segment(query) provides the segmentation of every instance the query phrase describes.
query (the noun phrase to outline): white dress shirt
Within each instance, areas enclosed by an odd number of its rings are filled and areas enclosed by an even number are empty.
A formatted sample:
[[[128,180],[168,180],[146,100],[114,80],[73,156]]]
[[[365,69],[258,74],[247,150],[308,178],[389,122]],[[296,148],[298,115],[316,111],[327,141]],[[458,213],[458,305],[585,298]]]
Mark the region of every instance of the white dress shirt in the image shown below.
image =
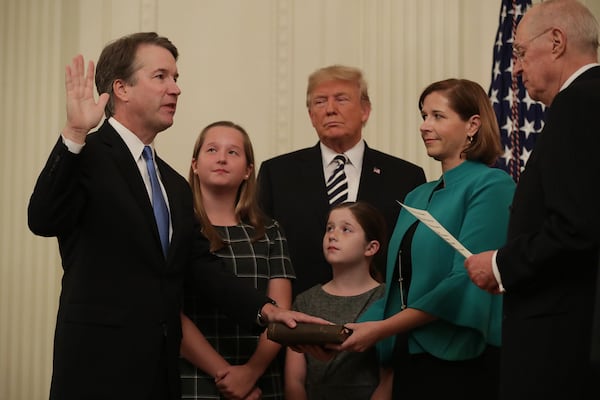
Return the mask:
[[[145,185],[150,200],[152,203],[152,191],[149,174],[147,168],[146,163],[142,156],[142,153],[145,145],[135,134],[112,117],[110,117],[108,121],[125,143],[137,165]],[[69,151],[76,154],[80,153],[85,145],[76,143],[66,138],[61,134],[63,142],[67,147]],[[170,214],[169,200],[160,176],[160,172],[157,167],[156,170],[157,174],[165,202]],[[169,238],[172,234],[172,229],[171,218],[169,218]],[[152,142],[151,144],[154,161],[154,165],[156,166],[155,154],[153,144]]]
[[[358,192],[363,160],[365,145],[363,140],[360,140],[354,147],[343,153],[346,156],[347,160],[344,167],[344,171],[346,175],[348,184],[348,197],[347,201],[356,201]],[[322,143],[320,143],[325,182],[333,172],[337,166],[337,163],[333,163],[335,156],[339,154],[326,146]]]

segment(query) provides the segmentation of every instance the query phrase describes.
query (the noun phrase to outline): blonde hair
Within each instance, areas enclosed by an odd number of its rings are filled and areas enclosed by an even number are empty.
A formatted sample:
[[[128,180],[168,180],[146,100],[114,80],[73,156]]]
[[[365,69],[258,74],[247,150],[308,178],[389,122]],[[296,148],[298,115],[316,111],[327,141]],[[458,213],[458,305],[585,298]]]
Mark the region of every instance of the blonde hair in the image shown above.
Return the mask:
[[[247,179],[243,181],[238,189],[237,198],[235,208],[235,214],[239,220],[249,224],[255,228],[255,234],[251,241],[254,242],[263,237],[265,233],[265,219],[257,204],[256,197],[256,178],[254,168],[253,168]],[[210,250],[214,252],[221,249],[227,245],[210,221],[206,213],[202,199],[202,192],[199,178],[194,172],[193,167],[190,165],[188,177],[193,196],[194,211],[201,224],[203,233],[210,242]],[[193,150],[192,159],[197,159],[200,150],[205,140],[207,133],[211,128],[218,127],[229,127],[237,130],[242,134],[244,145],[244,150],[247,166],[254,166],[255,162],[253,148],[248,134],[241,126],[230,121],[218,121],[210,124],[201,131],[197,139]]]
[[[344,81],[355,84],[359,90],[360,94],[361,103],[371,106],[370,97],[369,99],[367,83],[363,76],[362,71],[357,68],[340,65],[332,65],[318,69],[309,76],[306,97],[306,104],[307,108],[310,107],[310,102],[312,93],[317,86],[325,82],[333,81],[337,80]]]

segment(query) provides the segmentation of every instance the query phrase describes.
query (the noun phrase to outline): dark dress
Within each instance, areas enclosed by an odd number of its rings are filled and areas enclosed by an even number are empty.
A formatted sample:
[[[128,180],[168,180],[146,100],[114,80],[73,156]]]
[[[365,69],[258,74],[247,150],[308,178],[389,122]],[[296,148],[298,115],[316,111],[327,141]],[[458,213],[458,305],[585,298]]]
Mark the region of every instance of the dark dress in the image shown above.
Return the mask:
[[[225,261],[225,266],[240,279],[251,282],[261,293],[266,294],[270,278],[294,279],[295,275],[288,255],[287,242],[275,221],[271,221],[266,227],[265,237],[253,243],[254,227],[243,223],[234,226],[216,227],[221,237],[229,244],[215,253]],[[201,298],[187,291],[184,303],[184,312],[200,329],[212,346],[232,365],[245,364],[256,349],[259,337],[256,333],[244,329],[213,307],[203,302]],[[185,360],[181,358],[182,399],[221,399],[213,378],[195,367]],[[258,382],[263,399],[283,399],[282,369],[279,361],[276,357]],[[235,293],[230,294],[235,297]]]

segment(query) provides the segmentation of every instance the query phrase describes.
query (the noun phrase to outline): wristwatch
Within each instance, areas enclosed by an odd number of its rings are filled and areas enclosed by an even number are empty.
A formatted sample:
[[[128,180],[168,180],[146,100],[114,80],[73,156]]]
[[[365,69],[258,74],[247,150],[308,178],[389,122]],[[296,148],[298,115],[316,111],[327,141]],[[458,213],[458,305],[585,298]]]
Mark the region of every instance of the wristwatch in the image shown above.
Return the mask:
[[[272,304],[277,307],[277,305],[276,301],[268,297],[267,297],[265,301],[258,310],[256,320],[256,324],[261,327],[266,327],[269,321],[265,321],[262,314],[262,308],[267,304]]]

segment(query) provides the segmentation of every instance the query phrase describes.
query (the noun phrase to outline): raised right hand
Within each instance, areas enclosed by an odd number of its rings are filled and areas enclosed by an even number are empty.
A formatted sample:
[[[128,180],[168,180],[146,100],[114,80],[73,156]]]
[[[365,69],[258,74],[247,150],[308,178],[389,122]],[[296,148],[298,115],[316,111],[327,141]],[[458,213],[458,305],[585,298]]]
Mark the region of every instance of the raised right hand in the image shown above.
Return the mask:
[[[77,143],[84,144],[87,133],[96,126],[101,120],[104,114],[104,109],[109,99],[109,93],[104,93],[99,96],[98,103],[94,98],[94,63],[91,61],[88,62],[87,74],[84,74],[84,60],[82,55],[78,55],[73,58],[71,65],[66,67],[65,74],[66,99],[67,113],[67,122],[63,132],[64,137]]]

